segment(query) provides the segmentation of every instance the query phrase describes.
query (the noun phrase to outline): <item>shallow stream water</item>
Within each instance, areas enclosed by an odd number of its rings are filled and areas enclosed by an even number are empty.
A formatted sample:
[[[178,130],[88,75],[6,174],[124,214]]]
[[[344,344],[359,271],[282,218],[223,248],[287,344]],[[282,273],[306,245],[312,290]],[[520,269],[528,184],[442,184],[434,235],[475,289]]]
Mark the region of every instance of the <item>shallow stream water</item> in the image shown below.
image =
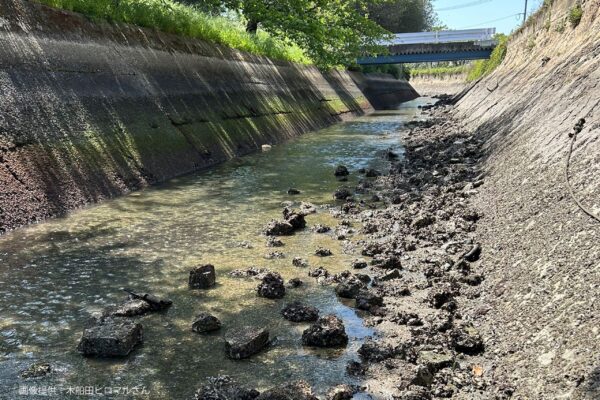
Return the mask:
[[[111,398],[189,399],[207,376],[231,375],[239,382],[261,389],[296,379],[305,379],[319,391],[353,380],[344,373],[347,361],[357,358],[356,352],[365,337],[377,333],[364,325],[356,310],[336,297],[332,286],[321,286],[307,276],[307,270],[291,266],[293,256],[308,258],[311,267],[323,266],[333,273],[347,269],[358,254],[346,254],[331,234],[316,234],[307,229],[283,240],[285,248],[267,248],[261,230],[271,218],[281,218],[282,201],[307,201],[319,206],[318,213],[307,216],[308,227],[319,223],[334,227],[339,224],[327,208],[334,205],[331,192],[342,185],[355,186],[360,176],[356,171],[363,166],[385,170],[388,163],[374,155],[387,147],[402,155],[399,133],[406,122],[420,117],[417,106],[430,100],[421,98],[394,111],[376,113],[306,135],[265,152],[236,159],[210,169],[72,213],[68,217],[25,228],[0,238],[0,398],[38,398],[31,389],[56,391],[55,398],[82,398],[95,396],[73,394],[75,390],[93,387],[102,391],[138,387],[138,394],[104,396]],[[100,360],[81,357],[75,349],[89,316],[124,300],[123,286],[170,298],[174,304],[167,312],[142,316],[145,343],[124,359]],[[321,314],[334,313],[342,318],[351,341],[346,349],[332,351],[303,348],[300,337],[307,324],[293,324],[279,316],[283,304],[297,299],[320,308]],[[277,340],[275,346],[245,361],[233,361],[224,357],[223,334],[230,328],[244,325],[266,327]],[[229,277],[230,270],[252,266],[265,267],[279,272],[287,280],[297,276],[306,282],[304,288],[288,289],[285,299],[276,301],[256,297],[256,281]],[[218,286],[208,291],[189,291],[187,281],[190,268],[204,262],[216,265]],[[224,329],[212,335],[199,335],[191,331],[192,318],[200,311],[209,311],[221,319]],[[20,379],[19,372],[35,361],[49,361],[55,370],[46,377],[34,380]],[[335,165],[346,164],[351,172],[350,181],[342,184],[333,177]],[[312,255],[318,246],[330,248],[334,256],[321,258]],[[287,258],[268,260],[264,255],[272,251],[282,251]],[[286,189],[297,187],[303,194],[290,197]]]

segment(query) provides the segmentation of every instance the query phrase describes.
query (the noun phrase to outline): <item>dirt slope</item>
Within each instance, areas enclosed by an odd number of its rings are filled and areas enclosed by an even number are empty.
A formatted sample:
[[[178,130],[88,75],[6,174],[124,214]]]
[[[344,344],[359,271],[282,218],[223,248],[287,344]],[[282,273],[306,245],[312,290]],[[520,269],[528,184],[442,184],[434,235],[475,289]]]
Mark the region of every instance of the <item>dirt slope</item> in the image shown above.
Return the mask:
[[[486,177],[477,200],[478,207],[485,215],[478,228],[484,250],[482,267],[486,276],[479,305],[491,307],[480,329],[486,337],[490,365],[495,365],[497,374],[512,382],[516,389],[514,398],[530,399],[573,398],[600,399],[600,224],[582,213],[570,197],[565,182],[565,162],[569,146],[568,134],[581,117],[587,121],[574,147],[571,175],[576,195],[591,210],[600,213],[600,70],[600,1],[583,1],[584,14],[579,26],[573,29],[565,17],[574,1],[555,1],[553,6],[533,19],[530,24],[511,40],[507,56],[502,66],[478,85],[459,103],[455,114],[473,134],[486,139],[484,169]]]

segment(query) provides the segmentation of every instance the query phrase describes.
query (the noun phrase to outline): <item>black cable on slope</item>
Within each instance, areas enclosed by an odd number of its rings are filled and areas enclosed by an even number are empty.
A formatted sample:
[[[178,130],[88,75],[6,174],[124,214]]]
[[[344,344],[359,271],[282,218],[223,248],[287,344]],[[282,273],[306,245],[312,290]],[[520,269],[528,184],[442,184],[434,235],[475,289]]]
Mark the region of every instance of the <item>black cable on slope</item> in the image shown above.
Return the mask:
[[[582,211],[587,215],[598,222],[600,222],[600,217],[596,215],[589,209],[584,206],[576,197],[572,186],[569,177],[569,171],[571,158],[574,146],[577,136],[582,130],[585,123],[585,119],[581,118],[577,123],[574,128],[574,133],[570,133],[571,140],[566,163],[565,168],[565,176],[570,195],[573,200]]]

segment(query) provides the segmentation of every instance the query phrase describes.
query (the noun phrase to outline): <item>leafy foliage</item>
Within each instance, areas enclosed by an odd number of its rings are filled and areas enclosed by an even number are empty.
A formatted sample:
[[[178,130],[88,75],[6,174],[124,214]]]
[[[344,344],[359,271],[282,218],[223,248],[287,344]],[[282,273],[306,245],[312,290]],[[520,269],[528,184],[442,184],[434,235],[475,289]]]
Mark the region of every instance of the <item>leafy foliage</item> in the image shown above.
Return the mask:
[[[508,39],[507,35],[499,34],[495,36],[499,42],[498,46],[493,51],[489,60],[479,60],[474,63],[467,77],[467,81],[474,81],[493,72],[502,62],[506,56]]]
[[[426,68],[411,68],[409,71],[411,78],[428,76],[435,77],[440,77],[463,74],[469,72],[471,65],[459,65],[457,66],[441,66]]]
[[[417,32],[433,29],[437,21],[437,17],[432,4],[432,0],[388,0],[376,3],[371,3],[368,7],[369,17],[387,30],[394,33]]]
[[[583,10],[580,4],[576,4],[575,6],[570,9],[568,18],[571,25],[574,28],[578,26],[582,18],[583,14]]]
[[[322,68],[349,64],[362,53],[375,53],[384,51],[376,43],[388,33],[368,17],[369,5],[390,0],[177,0],[88,0],[37,0],[48,5],[79,12],[92,17],[135,24],[168,32],[204,39],[254,53],[285,60],[305,62],[309,59]],[[221,17],[226,12],[243,17],[235,21]],[[241,19],[247,23],[245,33]]]
[[[224,0],[227,9],[239,11],[249,22],[248,26],[251,30],[257,27],[277,37],[283,38],[300,46],[317,65],[326,68],[337,65],[349,65],[362,52],[373,53],[382,51],[381,47],[377,45],[377,41],[385,36],[387,32],[377,24],[368,18],[368,5],[382,0]]]
[[[166,32],[202,39],[255,54],[267,56],[271,58],[309,64],[309,59],[300,48],[292,43],[277,39],[263,31],[255,35],[247,33],[242,25],[237,21],[222,17],[211,16],[194,7],[188,6],[169,0],[37,0],[50,6],[73,11],[81,13],[89,17],[104,20],[128,23],[144,27],[153,28]]]

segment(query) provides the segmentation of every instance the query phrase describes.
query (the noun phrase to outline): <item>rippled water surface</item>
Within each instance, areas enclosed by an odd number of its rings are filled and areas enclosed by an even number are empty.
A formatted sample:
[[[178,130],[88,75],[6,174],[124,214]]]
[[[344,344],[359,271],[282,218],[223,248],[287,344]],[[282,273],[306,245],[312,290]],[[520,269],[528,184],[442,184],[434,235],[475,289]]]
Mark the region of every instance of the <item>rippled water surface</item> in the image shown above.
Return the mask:
[[[403,153],[398,135],[405,122],[419,116],[416,106],[427,100],[420,99],[392,112],[378,113],[325,129],[273,147],[271,151],[236,159],[211,169],[73,213],[69,216],[23,229],[0,238],[0,398],[26,398],[18,393],[19,385],[55,386],[61,398],[69,398],[64,390],[70,386],[121,387],[143,386],[150,394],[130,398],[187,399],[207,376],[227,374],[258,389],[293,379],[305,379],[320,390],[350,380],[345,374],[346,362],[354,358],[363,338],[376,333],[364,325],[354,309],[337,299],[332,287],[322,287],[306,276],[307,270],[293,267],[290,260],[297,255],[308,259],[312,267],[323,266],[332,272],[344,271],[357,254],[344,254],[341,243],[328,234],[314,234],[308,229],[284,240],[285,248],[267,248],[260,229],[272,218],[280,218],[282,201],[308,201],[320,206],[318,213],[306,217],[309,226],[321,223],[335,227],[339,222],[327,210],[333,191],[341,185],[332,175],[335,165],[346,164],[352,172],[348,186],[358,183],[357,169],[367,167],[387,168],[386,162],[373,157],[377,151],[390,148]],[[171,298],[174,304],[167,312],[142,316],[145,340],[128,358],[116,360],[84,359],[75,350],[85,323],[94,313],[124,300],[123,286]],[[347,349],[332,351],[302,348],[300,336],[307,324],[292,324],[279,316],[282,305],[297,298],[318,307],[322,313],[335,313],[343,319],[351,340]],[[265,326],[278,341],[272,348],[244,361],[231,361],[224,356],[223,335],[227,329],[243,325]],[[227,277],[231,269],[263,266],[280,272],[286,280],[298,276],[307,282],[305,288],[289,289],[285,299],[278,301],[256,298],[256,281]],[[189,291],[187,284],[189,269],[203,262],[216,265],[218,286],[208,291]],[[200,310],[217,314],[224,326],[220,332],[205,336],[191,332],[191,321]],[[18,373],[34,361],[50,361],[55,371],[46,378],[26,381]],[[329,247],[335,255],[322,259],[312,255],[318,246]],[[265,254],[278,249],[286,254],[286,259],[266,260]],[[286,194],[288,187],[300,188],[302,195],[292,197]]]

